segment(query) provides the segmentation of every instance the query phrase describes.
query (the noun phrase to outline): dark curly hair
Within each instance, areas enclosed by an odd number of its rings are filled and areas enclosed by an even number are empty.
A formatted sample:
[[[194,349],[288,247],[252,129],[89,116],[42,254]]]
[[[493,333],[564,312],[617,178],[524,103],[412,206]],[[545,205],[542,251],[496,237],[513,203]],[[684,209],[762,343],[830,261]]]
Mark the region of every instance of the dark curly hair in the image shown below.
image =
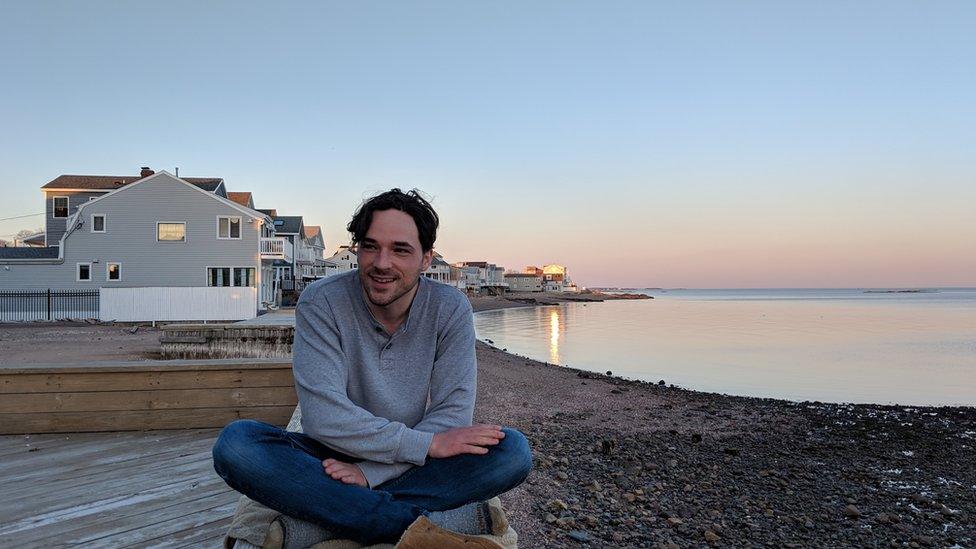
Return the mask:
[[[374,196],[363,202],[347,226],[347,230],[351,233],[353,246],[362,243],[371,224],[374,211],[398,210],[408,214],[412,217],[417,227],[421,247],[424,252],[432,250],[436,239],[436,232],[439,225],[439,218],[428,200],[424,198],[419,190],[413,189],[405,193],[398,187]]]

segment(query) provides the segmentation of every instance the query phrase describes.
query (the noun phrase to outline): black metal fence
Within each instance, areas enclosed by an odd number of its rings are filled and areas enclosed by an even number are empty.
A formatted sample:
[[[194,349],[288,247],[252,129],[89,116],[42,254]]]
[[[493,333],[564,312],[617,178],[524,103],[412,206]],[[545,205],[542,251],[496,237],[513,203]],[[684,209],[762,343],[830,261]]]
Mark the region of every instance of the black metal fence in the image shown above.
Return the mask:
[[[98,289],[86,290],[4,290],[0,291],[0,322],[23,321],[81,319],[97,319],[99,315],[99,293]]]

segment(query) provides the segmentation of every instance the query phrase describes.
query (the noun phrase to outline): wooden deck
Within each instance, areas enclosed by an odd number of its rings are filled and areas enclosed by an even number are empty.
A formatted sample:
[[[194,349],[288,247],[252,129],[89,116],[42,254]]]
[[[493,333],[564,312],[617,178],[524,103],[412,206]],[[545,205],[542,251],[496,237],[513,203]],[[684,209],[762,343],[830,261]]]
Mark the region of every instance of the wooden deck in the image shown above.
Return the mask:
[[[235,508],[238,496],[213,470],[210,451],[219,429],[188,429],[157,431],[68,434],[14,435],[0,436],[0,547],[57,547],[71,545],[90,547],[220,547]]]

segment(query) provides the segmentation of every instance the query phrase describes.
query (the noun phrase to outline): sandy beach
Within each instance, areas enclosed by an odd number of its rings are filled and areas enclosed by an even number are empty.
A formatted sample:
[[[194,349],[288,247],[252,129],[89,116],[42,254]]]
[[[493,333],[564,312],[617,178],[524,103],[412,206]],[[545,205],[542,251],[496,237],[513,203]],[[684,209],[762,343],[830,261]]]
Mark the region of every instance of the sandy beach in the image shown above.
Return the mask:
[[[521,429],[531,440],[536,459],[534,470],[525,484],[503,498],[524,547],[683,547],[710,544],[717,546],[821,546],[964,547],[976,545],[976,409],[799,403],[695,392],[663,384],[636,382],[545,364],[513,355],[479,341],[479,388],[476,421],[503,423]],[[527,305],[498,296],[472,299],[475,310]]]

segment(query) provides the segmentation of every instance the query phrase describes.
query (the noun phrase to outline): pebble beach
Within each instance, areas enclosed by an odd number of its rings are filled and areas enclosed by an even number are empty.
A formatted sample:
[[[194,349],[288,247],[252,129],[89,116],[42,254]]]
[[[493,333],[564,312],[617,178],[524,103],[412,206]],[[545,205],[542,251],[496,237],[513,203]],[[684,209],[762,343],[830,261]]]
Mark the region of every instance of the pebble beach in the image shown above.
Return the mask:
[[[502,498],[523,547],[689,547],[693,546],[878,547],[970,547],[976,545],[976,407],[911,407],[794,402],[697,392],[672,386],[665,380],[652,383],[619,379],[611,372],[597,374],[530,360],[478,342],[479,386],[476,421],[509,425],[524,431],[533,445],[535,468],[525,483]],[[471,298],[475,311],[552,303],[551,297],[530,301],[497,297]]]

